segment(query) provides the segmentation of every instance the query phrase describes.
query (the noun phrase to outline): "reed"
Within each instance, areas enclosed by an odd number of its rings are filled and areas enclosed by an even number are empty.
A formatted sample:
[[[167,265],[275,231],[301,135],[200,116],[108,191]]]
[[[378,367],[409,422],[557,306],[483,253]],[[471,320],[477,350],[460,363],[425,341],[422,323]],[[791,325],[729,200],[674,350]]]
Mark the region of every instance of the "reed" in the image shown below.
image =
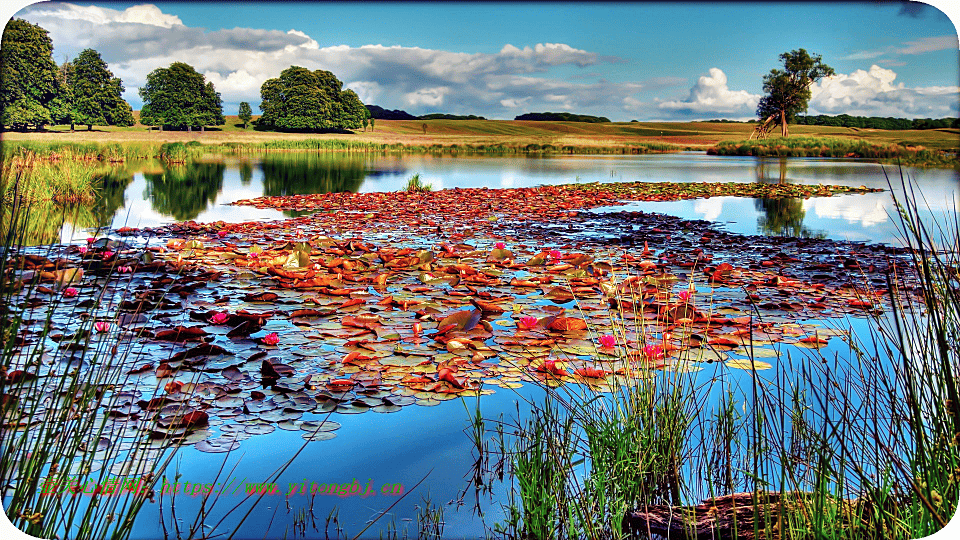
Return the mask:
[[[737,378],[719,361],[699,374],[632,368],[627,353],[663,339],[662,330],[636,310],[637,301],[628,290],[610,299],[618,363],[629,375],[606,388],[543,382],[544,400],[528,402],[529,413],[518,411],[499,450],[509,462],[504,520],[493,531],[504,538],[618,538],[642,533],[648,510],[672,508],[676,527],[689,535],[712,533],[695,524],[695,512],[732,520],[732,528],[714,529],[713,534],[747,538],[800,539],[918,538],[940,531],[956,512],[960,491],[960,400],[957,379],[960,357],[960,223],[954,217],[944,224],[921,220],[922,198],[904,181],[905,200],[897,200],[904,242],[913,255],[887,276],[888,305],[856,321],[847,321],[847,350],[827,356],[819,349],[781,349],[770,371],[749,370]],[[478,449],[496,446],[496,436],[477,432],[484,423],[472,418],[472,436]],[[737,493],[748,512],[737,514],[720,502]],[[700,294],[698,309],[711,310],[709,295]],[[694,506],[702,500],[715,501],[698,509]],[[757,361],[749,348],[749,362]]]
[[[885,162],[899,162],[906,165],[935,166],[957,166],[956,155],[911,144],[885,143],[870,142],[862,139],[807,137],[775,137],[770,139],[741,141],[722,141],[707,150],[707,154],[716,155],[801,157],[858,158],[876,159]]]
[[[123,288],[122,278],[108,263],[96,270],[107,277],[96,281],[84,280],[82,266],[60,266],[58,248],[26,248],[27,225],[32,219],[30,203],[15,190],[0,211],[3,233],[0,266],[0,325],[3,347],[0,351],[0,389],[3,424],[0,430],[0,480],[4,485],[3,500],[8,518],[25,533],[44,538],[129,538],[136,513],[151,498],[154,484],[179,444],[173,439],[149,440],[145,433],[132,437],[110,412],[129,404],[129,396],[119,390],[130,376],[115,367],[125,359],[115,351],[128,345],[131,336],[118,331],[116,299],[109,291]],[[17,171],[13,182],[18,186],[29,168]],[[26,331],[39,323],[39,332]]]

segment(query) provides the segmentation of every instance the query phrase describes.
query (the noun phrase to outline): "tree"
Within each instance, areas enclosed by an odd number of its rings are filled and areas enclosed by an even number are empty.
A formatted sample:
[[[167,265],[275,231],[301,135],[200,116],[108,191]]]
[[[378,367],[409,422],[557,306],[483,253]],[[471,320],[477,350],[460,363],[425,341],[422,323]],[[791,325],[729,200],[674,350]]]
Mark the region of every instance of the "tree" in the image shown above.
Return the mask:
[[[242,102],[239,104],[238,117],[243,124],[243,128],[246,129],[247,125],[252,117],[252,110],[248,102]]]
[[[86,49],[71,63],[66,65],[66,84],[72,109],[69,121],[72,130],[74,122],[87,125],[88,131],[95,125],[133,126],[134,122],[130,105],[122,97],[123,88],[121,79],[114,77],[98,52],[92,49]]]
[[[144,102],[141,112],[140,122],[146,125],[177,128],[190,131],[194,128],[203,128],[209,125],[222,125],[226,123],[222,111],[222,102],[212,83],[205,83],[204,77],[191,66],[181,62],[175,62],[168,68],[158,68],[148,74],[146,86],[139,89],[139,93]]]
[[[8,23],[0,40],[0,126],[9,126],[15,129],[24,129],[31,124],[39,129],[53,121],[50,106],[62,90],[58,80],[58,68],[52,57],[53,46],[47,30],[21,19],[14,19]]]
[[[282,72],[278,78],[268,79],[261,87],[261,109],[263,113],[256,123],[259,128],[300,131],[360,129],[367,111],[360,99],[352,90],[342,90],[342,82],[330,72],[321,70],[313,71],[297,66],[292,66]]]
[[[760,99],[757,110],[757,114],[760,122],[754,132],[762,138],[776,122],[781,125],[782,136],[788,136],[788,122],[792,121],[797,113],[806,111],[811,92],[810,87],[819,80],[835,73],[832,67],[822,63],[820,55],[811,55],[803,48],[779,55],[785,69],[774,69],[764,77],[763,90],[767,94]]]

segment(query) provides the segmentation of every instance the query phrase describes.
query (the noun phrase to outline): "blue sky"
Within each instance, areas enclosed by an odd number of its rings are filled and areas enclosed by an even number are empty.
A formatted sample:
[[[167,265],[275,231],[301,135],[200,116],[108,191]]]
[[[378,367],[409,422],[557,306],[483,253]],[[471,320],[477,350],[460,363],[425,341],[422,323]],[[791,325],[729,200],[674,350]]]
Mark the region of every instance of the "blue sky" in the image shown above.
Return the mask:
[[[98,50],[127,88],[125,96],[136,110],[142,105],[136,91],[151,70],[178,61],[188,62],[211,81],[223,97],[225,113],[234,115],[239,101],[248,101],[257,113],[260,85],[291,65],[330,70],[367,103],[418,114],[442,112],[508,119],[528,111],[565,111],[606,116],[616,121],[643,120],[745,119],[752,117],[762,92],[762,76],[779,65],[778,54],[800,48],[822,55],[837,75],[815,86],[808,113],[911,117],[957,116],[960,60],[955,23],[937,8],[915,3],[765,2],[741,3],[513,3],[495,4],[154,2],[150,4],[121,2],[20,4],[2,13],[22,17],[50,31],[58,64],[88,47]]]

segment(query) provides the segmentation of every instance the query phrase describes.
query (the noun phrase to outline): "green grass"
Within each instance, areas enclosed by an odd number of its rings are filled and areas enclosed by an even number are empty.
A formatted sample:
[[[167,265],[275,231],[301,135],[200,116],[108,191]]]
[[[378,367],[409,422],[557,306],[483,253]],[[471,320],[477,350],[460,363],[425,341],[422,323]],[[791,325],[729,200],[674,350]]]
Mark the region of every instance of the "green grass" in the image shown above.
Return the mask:
[[[960,222],[932,223],[920,220],[921,202],[907,184],[908,199],[897,201],[904,240],[913,255],[912,263],[887,277],[892,300],[885,311],[867,315],[866,335],[851,334],[845,354],[826,357],[817,349],[806,349],[801,358],[782,351],[772,370],[751,372],[744,382],[732,382],[722,371],[701,381],[682,373],[636,371],[633,383],[602,392],[581,386],[544,384],[545,400],[527,403],[531,411],[512,419],[506,438],[481,434],[485,421],[471,419],[471,435],[478,450],[501,454],[509,462],[505,519],[493,528],[503,538],[624,538],[627,512],[659,504],[690,509],[702,500],[746,491],[751,510],[733,525],[756,538],[822,539],[919,538],[940,531],[956,512],[960,491],[960,402],[957,373],[960,353]],[[618,351],[641,348],[643,343],[623,343],[626,326],[646,337],[643,313],[625,317],[624,308],[611,309]],[[637,305],[630,291],[611,298],[612,305]],[[698,300],[702,309],[709,310],[709,300]],[[486,484],[495,480],[480,473]]]
[[[418,173],[412,176],[408,181],[403,191],[410,192],[428,192],[432,190],[432,184],[426,184],[421,181],[420,174]]]
[[[81,269],[53,269],[50,278],[35,269],[37,258],[58,259],[53,249],[34,251],[27,257],[23,247],[29,231],[26,225],[36,218],[32,207],[14,191],[0,210],[3,256],[0,260],[0,332],[3,336],[0,357],[3,429],[0,433],[0,479],[4,487],[4,505],[7,516],[16,527],[36,537],[105,538],[129,538],[134,517],[149,498],[154,485],[169,460],[143,446],[146,435],[132,449],[123,449],[109,435],[106,408],[119,407],[121,398],[111,388],[124,384],[126,376],[112,366],[118,360],[113,348],[125,339],[116,329],[116,308],[103,298],[106,284],[83,281]],[[80,321],[72,336],[55,337],[52,330],[65,319]],[[66,292],[71,289],[97,300],[82,309],[78,302],[66,303]],[[111,484],[108,479],[118,476],[116,467],[126,465],[131,484]],[[69,351],[81,349],[86,368],[81,370]],[[39,333],[25,332],[37,319],[44,322]],[[47,339],[56,339],[69,347],[49,348]],[[70,489],[71,481],[92,494]],[[16,171],[14,183],[31,170]],[[169,440],[165,448],[177,446]]]
[[[954,166],[958,164],[956,157],[947,154],[942,151],[914,145],[892,142],[873,142],[863,139],[848,139],[794,136],[794,137],[776,137],[760,140],[734,141],[723,141],[708,150],[708,154],[719,155],[798,157],[867,158],[880,160],[885,162],[896,161],[906,165]]]

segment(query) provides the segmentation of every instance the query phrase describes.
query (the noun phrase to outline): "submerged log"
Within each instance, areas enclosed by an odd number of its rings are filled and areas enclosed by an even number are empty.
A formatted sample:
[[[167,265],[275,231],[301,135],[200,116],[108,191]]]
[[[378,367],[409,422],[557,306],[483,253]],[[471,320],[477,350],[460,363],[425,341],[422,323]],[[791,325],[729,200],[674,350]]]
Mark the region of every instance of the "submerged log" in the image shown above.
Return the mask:
[[[782,510],[790,511],[798,509],[796,497],[784,496],[778,492],[743,492],[704,500],[702,504],[690,506],[651,505],[627,513],[623,520],[623,530],[634,535],[656,535],[669,538],[710,539],[714,540],[729,539],[780,538]]]

